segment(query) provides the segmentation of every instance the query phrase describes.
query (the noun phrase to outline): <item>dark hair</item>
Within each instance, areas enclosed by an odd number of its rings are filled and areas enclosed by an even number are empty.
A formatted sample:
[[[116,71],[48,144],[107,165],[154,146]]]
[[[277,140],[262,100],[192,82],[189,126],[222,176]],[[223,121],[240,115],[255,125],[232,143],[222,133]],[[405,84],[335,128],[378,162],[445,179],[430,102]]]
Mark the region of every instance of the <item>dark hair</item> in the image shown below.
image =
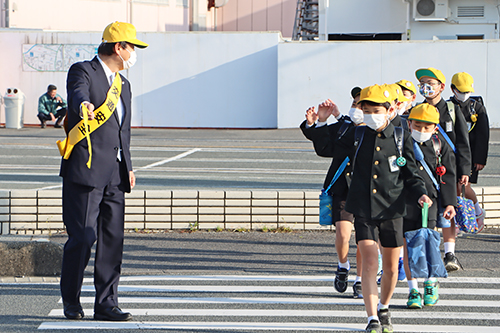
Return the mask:
[[[414,94],[415,96],[415,94],[412,90],[408,89],[403,86],[399,86],[405,91],[409,91],[413,97]]]
[[[126,48],[127,44],[127,42],[116,42],[114,43],[101,43],[98,48],[98,54],[100,55],[104,55],[108,56],[114,54],[114,50],[115,44],[119,43],[122,48]]]
[[[387,109],[385,110],[388,110],[391,106],[392,105],[388,102],[382,103],[378,103],[366,100],[364,100],[360,102],[360,106],[362,107],[366,104],[372,106],[381,106]]]
[[[47,92],[50,92],[54,90],[57,90],[57,87],[55,85],[51,84],[47,87]]]

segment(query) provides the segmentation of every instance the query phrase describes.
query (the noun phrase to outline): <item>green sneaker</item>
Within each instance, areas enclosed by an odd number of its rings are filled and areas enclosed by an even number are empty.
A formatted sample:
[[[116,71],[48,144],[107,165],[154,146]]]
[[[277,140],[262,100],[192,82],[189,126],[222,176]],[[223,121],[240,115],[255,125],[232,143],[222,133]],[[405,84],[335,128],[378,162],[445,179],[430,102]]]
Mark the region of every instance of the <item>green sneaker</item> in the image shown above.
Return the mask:
[[[422,296],[416,289],[412,289],[410,292],[407,303],[407,308],[414,309],[421,309],[422,307]]]
[[[439,296],[438,294],[439,284],[436,278],[430,279],[426,281],[425,280],[424,287],[425,291],[424,298],[424,305],[427,306],[433,306],[438,302]]]
[[[382,330],[382,333],[393,333],[393,328],[391,320],[391,316],[389,310],[390,309],[382,309],[378,311],[378,315]]]

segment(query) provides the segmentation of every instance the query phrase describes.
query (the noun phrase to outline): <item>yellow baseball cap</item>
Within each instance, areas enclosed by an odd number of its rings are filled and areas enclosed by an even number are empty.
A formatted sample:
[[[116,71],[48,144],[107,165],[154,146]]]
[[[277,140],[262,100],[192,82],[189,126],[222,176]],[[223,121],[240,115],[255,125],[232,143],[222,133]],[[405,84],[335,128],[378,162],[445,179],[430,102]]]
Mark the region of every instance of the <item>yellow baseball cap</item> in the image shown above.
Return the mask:
[[[361,90],[360,97],[360,102],[365,101],[370,101],[376,103],[382,103],[391,102],[395,99],[392,99],[393,95],[387,85],[372,85]]]
[[[429,77],[437,79],[439,81],[444,84],[446,82],[446,78],[440,70],[430,67],[428,68],[424,68],[418,69],[415,73],[417,80],[420,80],[421,77]]]
[[[460,72],[453,75],[451,83],[462,93],[470,92],[474,92],[474,81],[471,75],[465,72]]]
[[[400,102],[410,101],[409,100],[406,96],[404,96],[402,88],[397,84],[395,83],[392,84],[387,84],[387,85],[392,92],[393,96],[393,100],[397,100],[396,99]]]
[[[107,26],[103,32],[102,41],[103,43],[107,43],[126,42],[134,45],[140,48],[145,48],[149,45],[141,41],[136,38],[136,29],[131,23],[121,22],[115,21]]]
[[[440,117],[439,112],[437,108],[427,103],[422,103],[412,108],[408,118],[410,120],[414,120],[429,123],[438,124]]]
[[[397,82],[395,83],[397,84],[403,88],[409,90],[415,94],[417,93],[417,90],[415,86],[411,81],[405,80],[404,79]]]

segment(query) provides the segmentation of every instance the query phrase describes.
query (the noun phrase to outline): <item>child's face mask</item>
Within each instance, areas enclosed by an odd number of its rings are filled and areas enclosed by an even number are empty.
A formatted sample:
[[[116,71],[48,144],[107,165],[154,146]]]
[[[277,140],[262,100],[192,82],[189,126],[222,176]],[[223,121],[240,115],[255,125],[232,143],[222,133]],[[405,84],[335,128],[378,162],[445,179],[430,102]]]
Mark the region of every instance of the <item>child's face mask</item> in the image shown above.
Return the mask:
[[[357,125],[363,122],[364,117],[363,115],[363,111],[360,109],[353,107],[349,110],[348,116],[349,114],[350,119]]]
[[[427,83],[424,83],[419,85],[419,91],[422,96],[426,98],[432,97],[435,93],[435,91],[431,85]]]
[[[414,140],[421,143],[421,142],[425,142],[431,139],[433,132],[430,132],[426,133],[418,131],[414,129],[412,129],[411,135]]]
[[[468,100],[470,98],[471,94],[470,92],[466,93],[462,93],[454,89],[453,91],[456,98],[458,100],[462,102],[464,102]]]

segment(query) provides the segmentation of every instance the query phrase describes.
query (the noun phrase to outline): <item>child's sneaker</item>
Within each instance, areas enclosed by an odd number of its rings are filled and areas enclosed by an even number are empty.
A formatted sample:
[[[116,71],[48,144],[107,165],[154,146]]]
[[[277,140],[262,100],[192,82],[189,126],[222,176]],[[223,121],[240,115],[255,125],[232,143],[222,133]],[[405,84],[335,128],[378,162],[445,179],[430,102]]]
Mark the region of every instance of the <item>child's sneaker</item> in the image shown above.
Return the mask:
[[[393,331],[393,327],[391,321],[391,315],[390,317],[389,309],[382,309],[378,311],[378,315],[382,328],[382,332],[385,333],[392,333]]]
[[[463,267],[458,260],[458,259],[453,253],[449,252],[445,254],[444,261],[445,267],[448,273],[449,272],[455,271],[461,268],[463,269]]]
[[[353,289],[353,296],[355,299],[362,298],[363,298],[362,290],[362,286],[360,281],[358,281],[354,283],[352,287]]]
[[[338,267],[335,278],[334,283],[334,287],[338,292],[342,293],[346,291],[348,284],[348,275],[349,271],[347,269]]]
[[[481,213],[478,215],[476,215],[476,221],[478,225],[478,229],[477,233],[481,232],[484,228],[484,220],[486,216],[484,209],[481,208]]]
[[[438,292],[439,286],[437,279],[432,279],[425,281],[424,286],[425,293],[424,294],[424,305],[427,306],[434,306],[437,302],[439,298]]]
[[[371,320],[365,330],[366,333],[382,333],[382,328],[378,320]]]
[[[404,281],[406,278],[406,276],[404,268],[403,258],[399,258],[398,269],[398,281]]]
[[[412,289],[409,294],[408,300],[407,303],[407,308],[414,309],[421,309],[422,307],[422,296],[416,289]]]

